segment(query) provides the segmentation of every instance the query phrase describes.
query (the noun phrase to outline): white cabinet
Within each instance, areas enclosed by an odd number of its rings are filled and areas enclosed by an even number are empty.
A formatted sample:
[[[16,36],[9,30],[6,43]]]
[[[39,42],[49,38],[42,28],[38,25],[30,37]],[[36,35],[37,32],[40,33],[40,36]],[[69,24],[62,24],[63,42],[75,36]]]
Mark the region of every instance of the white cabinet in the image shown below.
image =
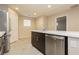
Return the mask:
[[[68,54],[71,55],[79,55],[79,38],[69,37],[68,38]]]

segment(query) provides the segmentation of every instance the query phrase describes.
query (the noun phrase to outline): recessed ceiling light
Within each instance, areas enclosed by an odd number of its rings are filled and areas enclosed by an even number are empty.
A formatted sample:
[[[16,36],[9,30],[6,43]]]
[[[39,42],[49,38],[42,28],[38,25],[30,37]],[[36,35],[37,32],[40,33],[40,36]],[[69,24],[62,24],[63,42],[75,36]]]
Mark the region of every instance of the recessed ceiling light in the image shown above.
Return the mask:
[[[34,13],[34,15],[37,15],[37,13]]]
[[[51,8],[53,6],[49,5],[48,4],[48,8]]]
[[[20,9],[16,7],[15,9],[17,10]]]

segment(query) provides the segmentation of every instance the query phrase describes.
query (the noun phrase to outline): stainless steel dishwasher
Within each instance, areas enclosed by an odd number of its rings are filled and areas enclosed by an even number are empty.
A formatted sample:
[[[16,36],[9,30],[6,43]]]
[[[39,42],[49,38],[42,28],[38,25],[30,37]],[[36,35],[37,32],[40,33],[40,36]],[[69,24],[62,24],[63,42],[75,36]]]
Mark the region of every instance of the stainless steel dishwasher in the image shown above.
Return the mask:
[[[64,55],[65,53],[65,37],[61,36],[58,36],[46,34],[45,37],[46,39],[45,46],[46,44],[45,49],[46,55]]]

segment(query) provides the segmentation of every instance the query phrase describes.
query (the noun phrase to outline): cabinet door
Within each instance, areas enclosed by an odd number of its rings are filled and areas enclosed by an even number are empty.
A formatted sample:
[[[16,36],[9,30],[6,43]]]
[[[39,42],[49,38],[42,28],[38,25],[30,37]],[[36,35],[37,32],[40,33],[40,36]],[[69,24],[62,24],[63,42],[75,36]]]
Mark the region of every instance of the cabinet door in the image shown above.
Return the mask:
[[[40,51],[44,54],[45,54],[45,34],[43,33],[38,33],[38,47]]]
[[[32,45],[37,48],[38,46],[37,42],[38,38],[37,39],[38,36],[36,32],[32,32],[32,37],[30,38],[32,38],[31,42],[32,40]]]
[[[36,48],[41,52],[44,54],[45,54],[45,34],[44,33],[32,32],[32,45]]]

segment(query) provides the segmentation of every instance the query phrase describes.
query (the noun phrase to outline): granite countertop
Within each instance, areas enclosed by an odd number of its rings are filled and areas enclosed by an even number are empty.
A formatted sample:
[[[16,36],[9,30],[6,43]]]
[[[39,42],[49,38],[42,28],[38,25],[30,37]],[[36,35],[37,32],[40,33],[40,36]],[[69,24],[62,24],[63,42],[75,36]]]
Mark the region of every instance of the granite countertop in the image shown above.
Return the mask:
[[[79,32],[71,31],[54,31],[44,30],[46,31],[40,30],[33,30],[31,31],[37,32],[49,34],[61,35],[64,36],[72,37],[79,38]]]

